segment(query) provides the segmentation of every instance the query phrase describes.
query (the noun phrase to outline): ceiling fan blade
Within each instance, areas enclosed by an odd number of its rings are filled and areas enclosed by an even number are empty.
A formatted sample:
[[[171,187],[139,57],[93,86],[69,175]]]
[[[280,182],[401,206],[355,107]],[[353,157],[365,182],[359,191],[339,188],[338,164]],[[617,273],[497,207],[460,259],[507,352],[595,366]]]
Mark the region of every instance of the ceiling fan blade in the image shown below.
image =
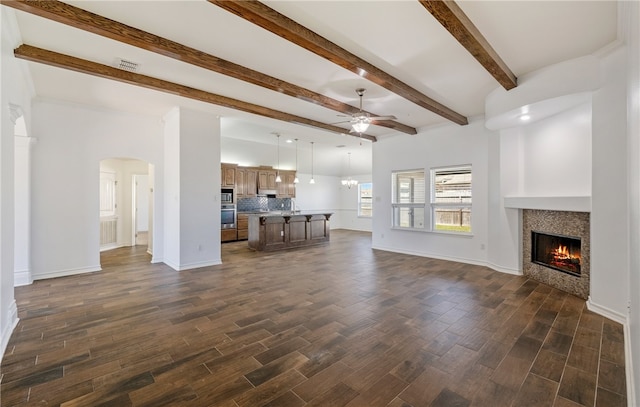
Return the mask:
[[[378,121],[393,120],[397,120],[397,117],[396,117],[392,115],[388,115],[386,116],[379,116],[371,117],[370,119],[373,121]]]

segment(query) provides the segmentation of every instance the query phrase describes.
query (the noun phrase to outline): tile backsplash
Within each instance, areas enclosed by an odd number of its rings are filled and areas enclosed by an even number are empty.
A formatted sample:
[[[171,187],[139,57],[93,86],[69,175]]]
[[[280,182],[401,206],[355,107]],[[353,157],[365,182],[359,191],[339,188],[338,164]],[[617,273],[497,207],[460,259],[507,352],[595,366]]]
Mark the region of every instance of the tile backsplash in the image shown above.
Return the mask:
[[[259,197],[245,198],[239,199],[237,203],[237,211],[240,212],[263,211],[270,211],[291,210],[291,198],[273,198],[262,196]]]

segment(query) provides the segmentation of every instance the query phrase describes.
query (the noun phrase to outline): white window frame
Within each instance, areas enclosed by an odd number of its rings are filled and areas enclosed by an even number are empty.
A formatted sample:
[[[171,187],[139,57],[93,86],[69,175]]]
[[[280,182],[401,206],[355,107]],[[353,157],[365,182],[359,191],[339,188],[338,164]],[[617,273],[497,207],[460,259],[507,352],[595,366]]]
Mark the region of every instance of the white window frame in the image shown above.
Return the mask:
[[[373,213],[373,182],[365,182],[358,184],[358,217],[371,218]],[[363,205],[365,205],[368,204],[369,208],[369,214],[363,214]],[[367,190],[371,192],[369,196],[363,196],[363,189],[368,186]]]
[[[441,233],[450,233],[466,235],[471,235],[473,230],[472,225],[473,173],[471,164],[466,165],[461,165],[432,168],[430,170],[430,183],[431,231]],[[441,176],[447,173],[457,173],[455,172],[464,173],[468,172],[470,179],[469,181],[470,185],[468,189],[460,191],[460,195],[456,198],[450,197],[451,202],[438,202],[436,195],[436,177]],[[453,221],[449,226],[445,223],[437,223],[442,216],[438,216],[437,211],[451,213],[451,219],[456,221],[454,226]]]
[[[411,230],[425,231],[428,223],[428,218],[426,199],[427,186],[426,183],[426,170],[422,168],[420,169],[392,171],[392,214],[391,216],[393,229]],[[410,174],[422,174],[422,185],[410,185],[411,190],[408,197],[402,198],[398,178],[404,174],[413,182],[417,179]]]

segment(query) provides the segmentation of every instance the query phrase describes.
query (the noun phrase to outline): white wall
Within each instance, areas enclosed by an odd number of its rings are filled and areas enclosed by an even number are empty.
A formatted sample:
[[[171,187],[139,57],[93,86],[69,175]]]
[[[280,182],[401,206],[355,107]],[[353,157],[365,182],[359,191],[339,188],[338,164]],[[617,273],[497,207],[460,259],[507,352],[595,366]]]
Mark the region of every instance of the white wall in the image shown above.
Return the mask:
[[[627,314],[628,322],[625,332],[626,356],[628,399],[629,405],[638,405],[638,393],[640,389],[640,294],[640,251],[636,249],[640,246],[640,2],[624,2],[619,4],[619,16],[621,37],[626,42],[627,60],[627,83],[626,87],[627,113],[628,166],[629,206],[629,239],[630,255],[628,293],[630,300]]]
[[[156,164],[156,209],[162,213],[162,182],[163,149],[161,124],[159,118],[106,110],[95,109],[53,101],[41,101],[34,104],[33,135],[39,139],[32,152],[32,271],[33,278],[38,279],[99,270],[99,169],[101,160],[113,157],[125,157],[138,159]],[[161,240],[162,225],[157,222],[154,230],[156,243]],[[156,250],[154,255],[163,255]]]
[[[524,196],[591,196],[591,104],[583,104],[564,111],[540,121],[522,127],[521,137],[523,182],[522,191]]]
[[[373,248],[480,264],[487,264],[488,226],[489,181],[488,164],[490,138],[494,133],[485,128],[483,121],[477,120],[466,126],[448,125],[428,130],[422,130],[415,136],[400,136],[381,140],[373,144],[373,179],[374,189]],[[473,181],[472,237],[448,233],[422,232],[391,229],[391,172],[395,170],[425,169],[428,183],[429,170],[434,167],[450,166],[472,164]]]
[[[165,118],[165,163],[168,176],[165,199],[167,206],[164,216],[166,226],[164,262],[177,270],[182,270],[221,263],[220,236],[220,146],[220,122],[218,116],[176,107]]]
[[[593,153],[591,231],[591,283],[590,306],[621,322],[626,321],[628,294],[622,287],[626,287],[629,282],[629,249],[628,245],[629,229],[627,179],[627,166],[626,65],[624,48],[619,48],[602,59],[602,73],[605,84],[593,94]]]
[[[28,132],[31,133],[31,109],[30,100],[32,93],[32,86],[25,62],[16,60],[13,56],[13,49],[22,42],[18,31],[14,11],[0,6],[0,80],[2,84],[0,92],[0,244],[0,327],[1,337],[0,350],[3,354],[12,331],[18,321],[14,292],[14,229],[15,225],[14,210],[15,193],[14,186],[14,125],[19,115],[24,115]]]

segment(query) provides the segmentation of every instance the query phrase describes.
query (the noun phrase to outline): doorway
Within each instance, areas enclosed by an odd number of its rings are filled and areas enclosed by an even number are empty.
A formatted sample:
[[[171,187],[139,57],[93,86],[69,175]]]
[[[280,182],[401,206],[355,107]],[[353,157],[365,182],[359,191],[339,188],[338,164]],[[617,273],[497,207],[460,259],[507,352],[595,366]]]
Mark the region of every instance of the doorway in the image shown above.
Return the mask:
[[[150,192],[149,183],[149,174],[135,174],[132,178],[132,232],[133,232],[132,239],[135,245],[148,246],[149,222],[149,196]]]
[[[148,162],[129,158],[111,158],[100,161],[100,252],[126,246],[133,246],[138,245],[147,247],[147,251],[151,253],[152,200],[150,196],[153,188],[150,174],[152,167]]]

